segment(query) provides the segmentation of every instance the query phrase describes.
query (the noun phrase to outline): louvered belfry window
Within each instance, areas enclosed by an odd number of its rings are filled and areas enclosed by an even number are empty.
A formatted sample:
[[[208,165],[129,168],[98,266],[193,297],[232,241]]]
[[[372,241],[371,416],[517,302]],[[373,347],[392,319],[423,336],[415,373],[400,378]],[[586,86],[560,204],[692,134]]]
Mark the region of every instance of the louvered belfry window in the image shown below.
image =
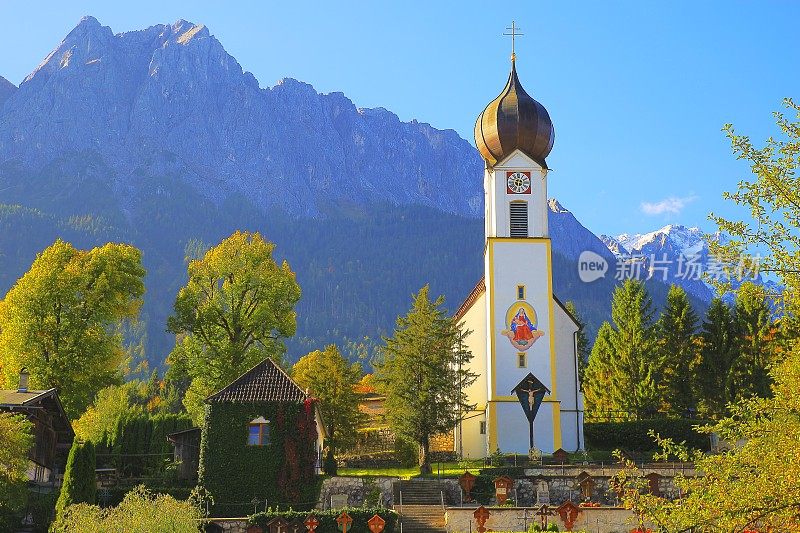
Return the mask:
[[[510,236],[524,238],[528,237],[528,215],[527,202],[511,202],[509,207],[510,209]]]

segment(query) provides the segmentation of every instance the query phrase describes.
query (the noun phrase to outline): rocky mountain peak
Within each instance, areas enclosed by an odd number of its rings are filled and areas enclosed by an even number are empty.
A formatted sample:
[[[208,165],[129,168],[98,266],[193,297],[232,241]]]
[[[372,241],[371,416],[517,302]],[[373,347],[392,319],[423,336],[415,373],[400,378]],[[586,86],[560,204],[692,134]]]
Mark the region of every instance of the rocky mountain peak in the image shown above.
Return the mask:
[[[0,108],[1,110],[5,101],[10,98],[13,93],[16,92],[17,88],[15,85],[0,75]]]
[[[217,206],[231,196],[242,197],[260,211],[279,206],[295,215],[319,216],[325,203],[360,206],[380,202],[402,205],[420,204],[471,217],[482,214],[482,161],[473,147],[451,130],[438,130],[422,122],[401,122],[395,113],[383,109],[359,110],[343,93],[320,94],[309,84],[286,78],[271,88],[261,89],[253,75],[245,71],[205,26],[185,20],[117,34],[90,16],[82,20],[0,108],[0,164],[11,159],[34,171],[70,157],[76,162],[89,157],[104,168],[109,187],[118,193],[127,210],[135,209],[136,198],[165,171]],[[75,179],[76,169],[70,168],[65,179]]]

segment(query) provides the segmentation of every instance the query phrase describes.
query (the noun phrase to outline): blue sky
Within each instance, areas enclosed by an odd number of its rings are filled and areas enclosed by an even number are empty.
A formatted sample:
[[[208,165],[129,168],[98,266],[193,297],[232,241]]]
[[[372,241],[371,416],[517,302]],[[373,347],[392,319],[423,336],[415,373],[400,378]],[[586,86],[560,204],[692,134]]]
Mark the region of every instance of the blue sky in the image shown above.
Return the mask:
[[[41,2],[0,0],[0,75],[18,84],[85,14],[92,15],[118,33],[182,18],[206,25],[232,55],[266,87],[287,76],[311,83],[320,92],[342,91],[360,107],[385,107],[406,120],[414,119],[457,131],[471,142],[475,116],[503,88],[509,67],[510,41],[501,34],[514,18],[525,35],[517,40],[518,72],[527,91],[548,108],[556,128],[555,147],[550,157],[550,192],[595,233],[642,232],[673,222],[713,229],[707,213],[740,214],[720,197],[749,173],[748,166],[735,160],[720,127],[729,122],[759,142],[776,132],[772,115],[786,95],[800,100],[800,41],[797,37],[800,2],[776,1],[744,2],[549,2],[525,0],[505,3],[468,1],[208,2],[139,1],[135,2]]]

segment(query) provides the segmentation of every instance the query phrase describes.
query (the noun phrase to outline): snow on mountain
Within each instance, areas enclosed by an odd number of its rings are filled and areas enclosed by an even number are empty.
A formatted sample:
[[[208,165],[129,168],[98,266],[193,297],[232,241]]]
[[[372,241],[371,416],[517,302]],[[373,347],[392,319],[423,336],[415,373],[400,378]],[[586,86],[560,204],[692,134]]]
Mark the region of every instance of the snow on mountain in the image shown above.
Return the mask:
[[[708,241],[709,236],[697,227],[689,227],[682,225],[667,225],[657,230],[646,233],[624,233],[614,237],[602,235],[601,239],[609,250],[620,260],[639,261],[643,277],[652,276],[682,286],[685,290],[708,302],[714,295],[715,288],[711,284],[706,275],[721,276],[721,266],[709,252]],[[769,290],[775,292],[780,291],[780,287],[773,281],[765,279],[756,272],[743,280],[762,284]],[[709,237],[724,241],[726,236],[716,233]],[[741,282],[733,280],[732,284],[734,288]]]
[[[598,237],[608,249],[617,257],[630,255],[630,253],[625,247],[617,238],[603,234]]]

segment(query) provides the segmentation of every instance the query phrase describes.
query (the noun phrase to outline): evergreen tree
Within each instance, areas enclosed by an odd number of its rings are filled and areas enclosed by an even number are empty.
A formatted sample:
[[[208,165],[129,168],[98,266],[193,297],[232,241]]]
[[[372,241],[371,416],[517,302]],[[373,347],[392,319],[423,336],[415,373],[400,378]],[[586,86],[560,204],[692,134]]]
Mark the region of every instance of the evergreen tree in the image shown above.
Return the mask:
[[[657,332],[663,372],[660,381],[664,407],[671,413],[682,416],[696,411],[697,405],[694,388],[693,372],[697,362],[697,345],[695,336],[698,324],[698,318],[691,305],[684,289],[673,284],[668,292],[666,305],[657,324]]]
[[[702,327],[701,338],[700,362],[695,377],[695,389],[700,400],[700,410],[704,416],[716,418],[725,415],[727,405],[735,395],[732,390],[731,369],[737,356],[737,342],[732,310],[720,298],[714,298],[711,303]]]
[[[580,328],[576,335],[576,341],[577,361],[579,381],[582,388],[584,380],[585,373],[589,358],[590,353],[589,340],[585,330],[586,323],[582,316],[578,311],[573,301],[568,301],[565,305],[567,310],[579,324]]]
[[[772,360],[773,342],[774,332],[772,327],[771,314],[763,286],[759,286],[752,283],[744,283],[737,289],[734,310],[734,318],[737,332],[738,356],[733,364],[731,378],[735,395],[732,399],[745,398],[751,396],[766,397],[770,395],[771,381],[768,368]]]
[[[584,399],[587,416],[594,418],[603,418],[612,416],[611,412],[616,410],[616,406],[608,393],[608,387],[611,380],[613,349],[611,338],[615,333],[609,322],[603,322],[599,329],[588,361],[583,383]]]
[[[70,450],[66,466],[62,485],[56,507],[57,513],[60,517],[69,505],[80,503],[94,504],[96,497],[96,483],[95,474],[96,462],[95,445],[90,441],[81,444],[76,438]]]
[[[453,430],[462,415],[476,406],[467,404],[466,389],[478,377],[466,368],[473,355],[464,347],[464,339],[468,332],[442,309],[443,296],[431,301],[428,296],[430,290],[426,284],[414,297],[409,313],[398,318],[393,337],[384,339],[381,362],[377,364],[376,380],[379,388],[386,396],[385,406],[387,419],[396,433],[417,443],[420,449],[419,462],[421,474],[430,474],[429,451],[431,436]]]
[[[612,301],[612,326],[605,327],[602,338],[598,335],[599,344],[596,353],[594,347],[587,371],[587,382],[584,387],[588,399],[587,410],[590,416],[598,415],[605,411],[613,411],[620,417],[642,419],[652,415],[658,408],[657,379],[661,370],[655,338],[655,329],[653,318],[652,302],[642,282],[631,279],[615,289]],[[597,352],[598,362],[592,361]]]

